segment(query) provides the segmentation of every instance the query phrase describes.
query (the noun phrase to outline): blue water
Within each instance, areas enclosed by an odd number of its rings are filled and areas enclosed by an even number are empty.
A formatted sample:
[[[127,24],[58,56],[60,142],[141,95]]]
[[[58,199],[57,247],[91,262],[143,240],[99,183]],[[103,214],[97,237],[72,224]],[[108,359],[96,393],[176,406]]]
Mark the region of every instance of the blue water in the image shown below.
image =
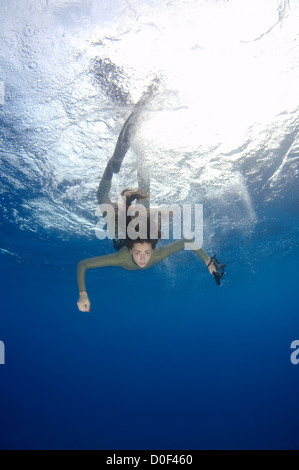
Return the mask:
[[[151,272],[115,273],[115,268],[106,268],[105,272],[88,272],[88,289],[92,304],[90,314],[79,312],[76,307],[77,293],[75,274],[76,263],[87,246],[79,242],[75,245],[47,242],[38,248],[57,263],[57,268],[18,263],[2,256],[1,282],[2,292],[1,337],[6,347],[6,364],[1,366],[1,449],[12,449],[291,449],[298,449],[298,417],[299,407],[297,397],[299,367],[290,362],[291,341],[298,338],[298,249],[274,262],[264,259],[256,265],[254,277],[248,271],[248,264],[236,261],[227,267],[227,279],[219,289],[207,275],[195,256],[184,253],[184,264],[179,264],[180,255],[174,255],[171,264],[176,273],[175,283],[169,288],[167,267],[154,267]],[[22,240],[22,234],[15,231],[16,240],[24,242],[24,249],[33,255],[36,249],[35,240]],[[230,255],[222,252],[223,259]]]
[[[5,102],[0,105],[1,198],[0,233],[0,282],[1,288],[0,339],[5,345],[5,364],[0,364],[0,449],[299,449],[298,413],[299,365],[291,363],[291,342],[299,339],[298,276],[299,255],[298,124],[298,74],[297,33],[292,33],[298,11],[298,2],[280,2],[280,24],[276,28],[277,12],[266,2],[260,2],[265,9],[250,31],[237,27],[244,19],[242,12],[232,21],[234,2],[189,2],[191,23],[181,23],[183,5],[159,6],[159,2],[130,1],[131,8],[114,1],[115,14],[102,2],[31,2],[29,10],[12,0],[1,11],[3,48],[0,57],[1,80],[5,81]],[[122,171],[113,190],[115,196],[123,187],[135,184],[135,154],[149,162],[155,203],[199,202],[204,204],[204,248],[227,265],[223,286],[219,287],[193,252],[180,252],[148,270],[131,272],[112,267],[88,271],[86,277],[91,313],[80,312],[77,307],[76,265],[81,259],[113,252],[112,243],[95,238],[96,188],[125,118],[155,75],[162,75],[162,90],[150,110],[159,125],[141,129],[124,162]],[[214,66],[223,55],[221,33],[218,42],[196,22],[196,35],[188,37],[194,12],[204,18],[211,11],[211,18],[219,14],[216,27],[227,24],[245,37],[233,37],[225,50],[225,65],[236,45],[248,69],[257,64],[255,90],[226,90],[231,62],[216,75]],[[198,101],[207,96],[211,108],[207,123],[215,117],[213,134],[189,134],[190,123],[204,125],[206,108],[198,106],[196,120],[184,81],[173,79],[181,68],[187,81],[192,75],[199,89]],[[188,43],[178,42],[176,52],[187,60],[175,70],[167,60],[176,36],[170,34],[170,43],[165,45],[164,27],[170,32],[180,24],[178,36],[185,31]],[[141,60],[148,52],[148,42],[164,50],[166,67],[161,71],[161,56],[147,66]],[[259,67],[265,60],[277,87],[268,103],[266,95],[271,83],[261,76]],[[243,135],[238,125],[253,110],[248,133]],[[129,55],[137,43],[146,51],[138,57]],[[175,122],[187,128],[179,135],[171,133]],[[283,64],[275,55],[278,48],[286,47]],[[193,145],[178,147],[185,138]],[[238,114],[241,95],[245,109]],[[216,61],[206,67],[209,54]],[[96,60],[98,83],[93,80]],[[169,119],[171,128],[160,128]],[[144,123],[152,119],[145,114]]]

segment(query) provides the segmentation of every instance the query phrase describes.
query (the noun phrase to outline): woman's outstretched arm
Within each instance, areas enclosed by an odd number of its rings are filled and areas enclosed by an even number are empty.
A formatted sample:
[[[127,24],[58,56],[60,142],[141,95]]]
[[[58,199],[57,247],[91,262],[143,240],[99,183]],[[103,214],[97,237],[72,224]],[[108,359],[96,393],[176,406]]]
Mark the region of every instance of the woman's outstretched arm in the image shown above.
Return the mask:
[[[193,240],[191,240],[183,238],[183,239],[178,240],[170,243],[164,246],[159,248],[159,255],[161,256],[161,260],[165,259],[165,258],[174,253],[183,250],[185,247],[185,243],[189,243],[192,242],[193,244]],[[206,265],[210,262],[210,258],[205,252],[202,248],[197,248],[199,249],[190,250],[195,252],[203,261]]]
[[[157,253],[159,257],[159,261],[161,261],[170,255],[174,253],[182,250],[185,248],[185,244],[190,243],[194,244],[196,246],[194,241],[184,238],[173,242],[158,249],[157,248]],[[190,251],[193,251],[200,257],[207,267],[209,271],[214,277],[218,285],[221,283],[217,281],[215,274],[218,274],[219,266],[217,265],[217,261],[213,256],[212,258],[201,248],[195,248]],[[219,279],[219,281],[224,273],[224,271]],[[224,265],[220,265],[224,269]]]
[[[102,267],[111,266],[120,266],[119,259],[119,253],[117,252],[108,255],[100,256],[83,260],[78,263],[77,268],[77,279],[79,294],[79,298],[77,304],[80,311],[90,311],[90,302],[87,293],[86,288],[85,277],[87,269]]]

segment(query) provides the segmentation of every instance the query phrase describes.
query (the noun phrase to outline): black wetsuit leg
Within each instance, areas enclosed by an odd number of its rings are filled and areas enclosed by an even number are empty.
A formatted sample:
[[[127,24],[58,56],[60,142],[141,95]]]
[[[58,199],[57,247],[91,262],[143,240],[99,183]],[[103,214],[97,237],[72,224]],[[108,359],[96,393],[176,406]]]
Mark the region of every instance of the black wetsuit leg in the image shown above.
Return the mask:
[[[157,92],[159,84],[159,79],[154,79],[151,84],[134,107],[133,111],[125,122],[122,128],[118,138],[114,152],[107,165],[97,191],[97,199],[100,204],[107,202],[110,203],[109,192],[110,192],[113,174],[119,172],[122,164],[123,159],[130,147],[130,141],[140,116],[146,105]],[[144,178],[142,168],[143,164],[138,162],[138,187],[149,194],[150,190],[149,178]]]
[[[132,133],[134,127],[136,123],[136,113],[133,111],[128,118],[125,123],[119,135],[114,152],[107,165],[97,191],[97,199],[100,205],[101,204],[106,202],[110,202],[109,194],[111,187],[113,175],[115,173],[119,173],[123,159],[127,152],[130,147],[130,137]]]
[[[130,140],[138,119],[140,112],[140,106],[137,105],[124,124],[119,135],[114,152],[107,165],[97,191],[97,199],[99,204],[107,203],[111,203],[109,195],[111,188],[113,175],[120,171],[122,162],[126,154],[130,147]],[[117,228],[116,229],[116,236],[113,240],[113,246],[118,251],[126,245],[126,239],[118,239]],[[141,185],[139,166],[138,164],[138,188],[140,183]]]

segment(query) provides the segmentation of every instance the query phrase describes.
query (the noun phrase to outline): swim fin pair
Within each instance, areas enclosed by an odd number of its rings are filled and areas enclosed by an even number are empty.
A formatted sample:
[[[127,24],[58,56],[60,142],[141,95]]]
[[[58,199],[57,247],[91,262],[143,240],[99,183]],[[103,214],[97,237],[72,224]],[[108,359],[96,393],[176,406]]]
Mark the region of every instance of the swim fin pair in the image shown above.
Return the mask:
[[[212,272],[218,286],[222,285],[221,284],[221,279],[225,273],[225,265],[220,263],[216,258],[216,254],[210,258],[210,261],[208,265],[206,266],[208,267],[213,263],[214,268],[215,266],[215,271]]]

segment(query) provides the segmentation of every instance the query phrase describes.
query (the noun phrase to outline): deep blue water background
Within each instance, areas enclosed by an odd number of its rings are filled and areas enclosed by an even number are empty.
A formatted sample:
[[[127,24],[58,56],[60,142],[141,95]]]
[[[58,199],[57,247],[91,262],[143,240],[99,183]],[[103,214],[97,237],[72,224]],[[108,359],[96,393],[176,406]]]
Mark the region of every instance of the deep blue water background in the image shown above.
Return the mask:
[[[260,257],[251,264],[255,251],[275,241],[258,239],[241,248],[233,243],[220,253],[222,259],[228,261],[226,279],[220,289],[193,253],[185,252],[174,255],[168,261],[147,271],[130,273],[113,267],[87,272],[87,287],[92,304],[90,313],[78,312],[77,305],[76,264],[81,258],[111,251],[108,242],[77,240],[72,241],[41,240],[38,234],[31,236],[3,223],[2,242],[23,246],[23,259],[16,260],[8,254],[1,254],[1,338],[6,348],[6,364],[1,366],[0,446],[4,449],[298,449],[298,406],[299,367],[290,362],[290,343],[299,337],[298,302],[298,245],[286,254],[280,249],[276,255]]]
[[[5,364],[0,366],[0,449],[299,449],[299,365],[291,364],[291,342],[299,339],[298,276],[299,254],[299,195],[298,48],[299,0],[246,2],[210,1],[79,0],[74,1],[6,0],[0,6],[0,340],[5,343]],[[136,185],[137,169],[151,182],[153,204],[204,203],[204,248],[227,265],[223,286],[219,287],[193,252],[179,252],[145,272],[128,272],[113,267],[87,271],[87,288],[91,303],[90,314],[77,311],[76,264],[82,259],[112,252],[112,243],[96,239],[96,188],[125,121],[144,93],[154,94],[144,107],[130,141],[130,148],[118,177],[113,182],[113,198],[125,187]]]

